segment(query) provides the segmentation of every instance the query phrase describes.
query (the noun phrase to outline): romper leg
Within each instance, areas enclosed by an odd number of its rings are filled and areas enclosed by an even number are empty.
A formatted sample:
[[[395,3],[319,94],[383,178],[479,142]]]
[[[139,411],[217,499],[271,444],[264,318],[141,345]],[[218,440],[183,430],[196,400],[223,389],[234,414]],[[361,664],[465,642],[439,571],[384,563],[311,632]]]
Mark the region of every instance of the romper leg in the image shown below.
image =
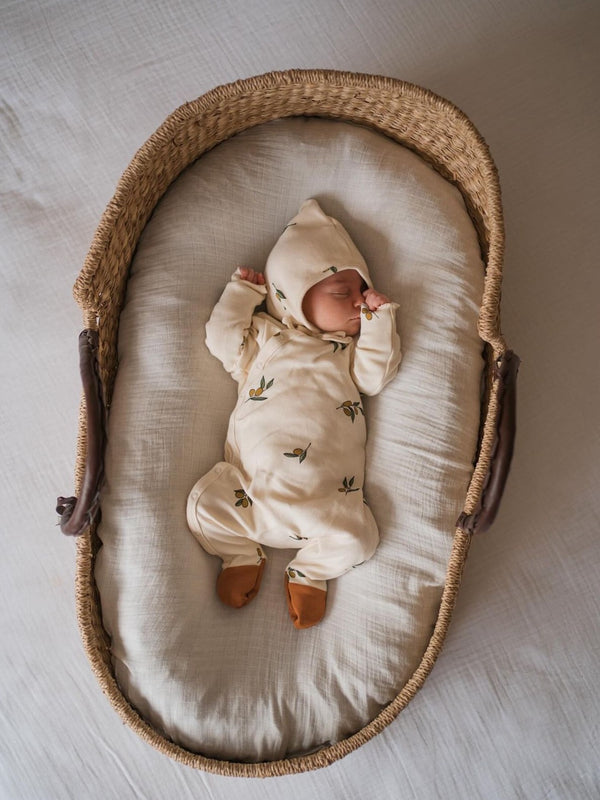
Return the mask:
[[[363,520],[363,530],[356,532],[348,532],[338,531],[320,536],[310,537],[287,567],[287,574],[292,582],[302,583],[324,589],[327,580],[339,577],[352,568],[371,558],[375,551],[379,540],[377,528],[373,518],[369,513],[369,518]]]
[[[217,580],[217,592],[220,599],[226,604],[236,608],[242,607],[255,597],[259,590],[266,557],[259,543],[250,538],[255,530],[253,500],[245,491],[243,475],[231,464],[222,461],[196,483],[189,495],[187,505],[187,516],[188,526],[204,549],[210,554],[220,557],[222,561],[222,570]]]
[[[380,538],[375,521],[367,506],[363,506],[363,513],[358,517],[359,525],[353,522],[354,532],[338,529],[320,536],[311,537],[289,564],[286,570],[286,590],[290,615],[297,628],[309,627],[319,622],[325,613],[327,581],[340,576],[352,568],[369,559],[374,553]]]

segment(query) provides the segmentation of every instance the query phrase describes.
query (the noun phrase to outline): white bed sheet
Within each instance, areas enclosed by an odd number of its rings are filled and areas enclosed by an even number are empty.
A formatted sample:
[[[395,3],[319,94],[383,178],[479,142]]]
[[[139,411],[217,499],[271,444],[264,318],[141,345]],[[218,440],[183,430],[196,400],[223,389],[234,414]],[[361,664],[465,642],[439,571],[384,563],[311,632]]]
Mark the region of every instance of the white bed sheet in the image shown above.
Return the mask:
[[[0,745],[0,796],[8,798],[264,798],[286,796],[290,798],[595,798],[600,794],[598,536],[600,526],[598,396],[598,194],[600,115],[597,102],[599,10],[596,2],[458,0],[454,2],[328,0],[197,3],[187,0],[123,5],[109,1],[34,0],[2,5],[2,286],[0,324],[2,335],[2,625]],[[155,752],[124,727],[99,691],[78,639],[73,596],[74,547],[53,525],[54,496],[71,492],[79,388],[75,340],[81,324],[70,290],[102,211],[133,152],[176,106],[227,80],[291,66],[336,68],[385,74],[425,85],[461,106],[487,139],[500,169],[508,231],[503,310],[504,332],[521,357],[516,454],[499,518],[489,534],[474,541],[447,645],[424,689],[386,732],[327,770],[265,781],[223,778],[194,772]]]

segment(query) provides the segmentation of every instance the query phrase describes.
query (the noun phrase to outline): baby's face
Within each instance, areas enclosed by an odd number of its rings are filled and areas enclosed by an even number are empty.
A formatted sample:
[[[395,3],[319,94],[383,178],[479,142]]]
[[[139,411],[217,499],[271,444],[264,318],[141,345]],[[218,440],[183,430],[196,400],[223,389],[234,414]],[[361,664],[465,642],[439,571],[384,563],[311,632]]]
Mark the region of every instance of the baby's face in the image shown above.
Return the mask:
[[[322,331],[327,332],[344,331],[346,335],[353,336],[359,333],[361,324],[361,305],[364,301],[362,292],[368,288],[358,272],[352,269],[348,269],[331,275],[313,286],[304,297],[302,307],[306,319]]]

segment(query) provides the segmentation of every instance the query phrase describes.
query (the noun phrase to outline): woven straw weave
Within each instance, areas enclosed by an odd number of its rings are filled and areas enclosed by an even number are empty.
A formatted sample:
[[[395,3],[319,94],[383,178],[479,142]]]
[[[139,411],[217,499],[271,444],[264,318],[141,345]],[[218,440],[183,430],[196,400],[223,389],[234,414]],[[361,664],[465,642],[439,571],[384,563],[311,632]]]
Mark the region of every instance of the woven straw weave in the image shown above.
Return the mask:
[[[100,222],[73,292],[83,311],[85,326],[99,331],[99,369],[109,409],[117,364],[117,331],[130,264],[143,229],[161,197],[181,172],[206,151],[241,131],[278,118],[304,115],[362,124],[415,151],[460,190],[477,232],[486,269],[483,299],[479,317],[479,334],[486,344],[488,376],[479,454],[463,509],[469,514],[477,507],[491,459],[498,405],[491,372],[495,361],[507,351],[500,329],[499,314],[504,238],[502,211],[497,173],[486,144],[467,117],[451,103],[422,88],[390,78],[343,72],[295,70],[268,74],[219,87],[177,109],[141,147],[122,176]],[[94,557],[100,545],[94,524],[78,541],[77,568],[77,615],[88,658],[104,692],[124,721],[155,748],[186,765],[226,775],[263,777],[295,773],[323,767],[351,752],[384,729],[413,698],[432,668],[446,636],[471,536],[457,527],[436,627],[420,665],[394,700],[369,724],[353,736],[310,755],[257,764],[222,761],[191,753],[167,740],[144,721],[123,696],[115,680],[111,664],[110,644],[102,625],[99,598],[94,579]],[[85,408],[83,402],[80,414],[75,492],[80,493],[86,454]]]

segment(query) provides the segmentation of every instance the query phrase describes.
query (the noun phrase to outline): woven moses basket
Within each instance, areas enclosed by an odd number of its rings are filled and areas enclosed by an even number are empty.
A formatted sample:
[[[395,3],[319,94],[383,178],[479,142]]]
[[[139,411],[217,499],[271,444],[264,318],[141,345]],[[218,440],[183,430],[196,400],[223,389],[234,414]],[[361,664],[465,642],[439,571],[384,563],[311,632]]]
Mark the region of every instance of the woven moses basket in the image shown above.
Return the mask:
[[[449,102],[417,86],[388,78],[328,71],[293,71],[268,74],[217,88],[174,111],[141,148],[124,173],[98,227],[73,293],[83,312],[85,329],[80,336],[80,356],[84,395],[81,407],[74,497],[57,500],[63,533],[78,536],[77,569],[77,614],[87,654],[100,685],[123,720],[156,749],[189,766],[227,775],[261,777],[306,771],[323,767],[351,752],[385,728],[413,698],[429,674],[445,640],[472,534],[487,529],[494,520],[510,464],[515,426],[515,383],[519,360],[507,347],[500,329],[499,313],[504,235],[500,193],[496,170],[484,141],[464,114]],[[414,151],[442,176],[459,189],[478,236],[486,274],[478,326],[487,365],[483,386],[478,451],[462,512],[458,518],[437,622],[421,663],[397,695],[370,723],[348,738],[307,755],[260,763],[240,763],[201,756],[173,743],[144,720],[123,695],[115,678],[109,637],[104,630],[94,572],[95,559],[101,544],[96,531],[102,501],[103,463],[107,420],[117,368],[117,336],[130,265],[141,235],[161,197],[185,168],[218,144],[247,129],[277,119],[302,116],[324,118],[360,124]]]

